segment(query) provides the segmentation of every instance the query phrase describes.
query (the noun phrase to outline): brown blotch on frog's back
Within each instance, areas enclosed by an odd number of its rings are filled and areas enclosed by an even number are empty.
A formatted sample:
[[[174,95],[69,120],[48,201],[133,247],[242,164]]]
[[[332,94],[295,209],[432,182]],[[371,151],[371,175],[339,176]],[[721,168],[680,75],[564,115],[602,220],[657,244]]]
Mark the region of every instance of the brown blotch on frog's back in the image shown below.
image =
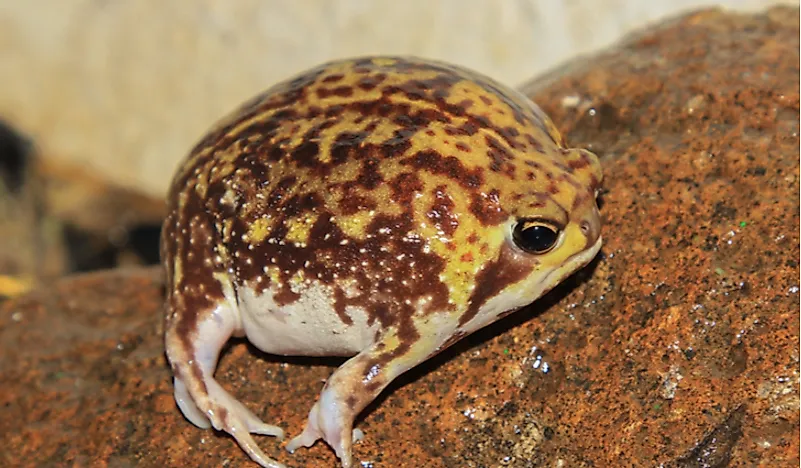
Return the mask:
[[[329,75],[325,77],[321,80],[323,83],[329,83],[327,84],[335,83],[342,80],[345,76],[345,75],[340,73],[336,73],[336,74]]]
[[[254,105],[253,110],[263,113],[270,110],[285,107],[291,107],[300,104],[306,104],[308,100],[308,93],[320,76],[326,72],[327,66],[322,65],[294,77],[289,80],[278,85],[282,87],[281,92],[277,92],[275,87],[269,89],[263,94],[264,98],[263,102]]]
[[[227,131],[206,142],[203,149],[207,150],[205,155],[196,154],[192,156],[194,160],[192,166],[196,167],[216,157],[218,152],[227,150],[239,142],[246,144],[251,138],[259,142],[256,147],[256,151],[268,151],[281,146],[271,143],[281,128],[282,121],[296,119],[296,111],[288,110],[282,110],[265,120],[253,122],[241,129],[235,134],[229,134]],[[243,115],[230,125],[230,129],[256,116],[254,115]],[[285,151],[281,151],[278,155],[283,156]],[[273,153],[268,156],[275,156]]]
[[[436,109],[420,109],[415,112],[408,111],[409,113],[396,115],[393,119],[393,123],[401,127],[418,130],[429,127],[434,122],[447,123],[451,123],[451,116]]]
[[[369,135],[369,131],[355,132],[342,132],[335,139],[331,146],[330,152],[331,156],[331,167],[340,164],[350,159],[362,159],[371,157],[384,159],[397,157],[406,153],[411,146],[411,138],[417,131],[416,129],[402,128],[394,131],[392,136],[379,144],[373,143],[367,144],[363,143]]]
[[[313,141],[305,140],[290,152],[289,157],[299,167],[307,167],[309,168],[325,166],[319,162],[320,149],[318,141]]]
[[[363,142],[369,135],[367,132],[352,131],[347,131],[338,134],[332,143],[330,149],[331,161],[331,165],[337,165],[343,163],[355,155],[353,154],[359,150]]]
[[[356,179],[356,183],[365,189],[369,190],[373,190],[379,186],[384,180],[379,170],[381,162],[380,160],[374,157],[363,159],[359,174]]]
[[[377,208],[377,204],[374,198],[363,195],[361,190],[355,182],[346,182],[341,185],[341,189],[343,193],[342,199],[339,206],[341,213],[346,216],[353,215],[360,212],[373,210]]]
[[[323,201],[320,195],[316,193],[304,193],[302,194],[293,194],[288,198],[281,208],[281,217],[285,220],[295,218],[304,213],[313,213],[323,206]]]
[[[449,103],[445,100],[448,96],[453,85],[462,82],[465,78],[458,74],[454,75],[453,70],[435,65],[415,64],[414,68],[428,71],[439,70],[441,74],[429,79],[411,79],[403,83],[384,87],[380,99],[369,101],[354,101],[343,105],[343,109],[351,109],[361,114],[389,117],[395,115],[394,120],[398,125],[410,128],[421,129],[436,121],[446,123],[450,122],[452,116],[464,117],[468,120],[461,126],[445,130],[451,134],[460,134],[473,135],[480,128],[486,128],[495,132],[512,148],[519,149],[524,146],[515,138],[520,134],[512,127],[496,127],[490,118],[483,115],[467,112],[474,104],[473,100],[467,98],[456,104]],[[401,94],[411,100],[422,100],[434,103],[438,106],[434,109],[417,108],[405,102],[399,103],[390,101],[395,94]],[[396,64],[395,68],[403,68],[402,64]]]
[[[486,152],[490,161],[489,168],[494,172],[502,172],[513,179],[515,168],[512,163],[515,159],[515,155],[505,147],[495,138],[489,135],[485,136],[485,141],[488,147]]]
[[[449,71],[445,72],[438,70],[440,73],[431,78],[421,79],[410,79],[396,85],[388,86],[385,88],[386,92],[391,94],[400,93],[410,100],[415,100],[438,101],[441,103],[448,97],[453,86],[463,80],[463,78]],[[434,69],[437,67],[425,66],[429,69]]]
[[[354,91],[353,87],[349,86],[338,86],[333,88],[317,88],[315,92],[316,96],[320,99],[325,99],[331,96],[342,97],[349,97],[353,95]]]
[[[482,192],[477,192],[472,194],[471,203],[469,207],[470,211],[483,226],[492,226],[497,225],[504,221],[508,218],[508,214],[502,207],[500,200],[500,193],[496,188],[486,193]]]
[[[453,86],[468,79],[460,73],[454,73],[453,69],[432,64],[421,65],[421,69],[436,70],[441,73],[433,78],[420,80],[412,79],[398,85],[385,87],[384,94],[386,96],[399,92],[404,94],[410,100],[424,100],[436,103],[438,110],[448,116],[467,117],[467,123],[460,128],[468,135],[473,134],[473,128],[486,128],[492,130],[502,137],[513,148],[523,147],[514,138],[520,133],[511,127],[496,127],[491,119],[481,114],[469,113],[469,109],[474,106],[474,100],[467,98],[455,104],[446,101]],[[524,123],[524,118],[521,113],[521,108],[511,97],[505,96],[500,99],[510,107],[519,123]],[[485,86],[484,79],[472,77],[477,79],[486,90],[492,92],[503,93],[492,85]],[[443,122],[450,122],[450,117],[436,119]]]
[[[249,150],[238,158],[235,162],[237,169],[242,169],[246,174],[243,178],[243,182],[247,185],[255,189],[270,180],[271,171],[267,162],[254,150]]]
[[[402,172],[393,179],[389,181],[389,185],[392,191],[393,199],[399,206],[410,206],[414,198],[415,194],[421,192],[424,187],[422,182],[417,173],[413,172]]]
[[[478,128],[468,122],[461,126],[448,125],[444,127],[444,131],[446,135],[451,136],[471,136],[476,133],[477,129]],[[433,131],[430,135],[433,136]]]
[[[213,156],[214,150],[224,147],[233,140],[225,138],[230,132],[242,122],[249,120],[265,112],[266,100],[275,95],[272,89],[269,89],[242,105],[237,110],[229,120],[223,120],[217,123],[214,128],[201,138],[190,151],[190,157],[197,157],[202,150],[211,149],[208,156]],[[285,112],[292,112],[288,108]],[[238,138],[237,134],[234,138]]]
[[[526,99],[521,97],[514,97],[509,95],[507,91],[503,89],[497,84],[489,78],[485,78],[481,79],[476,79],[476,83],[489,94],[493,95],[509,108],[513,111],[513,116],[517,123],[523,125],[527,119],[528,111],[521,106],[518,99]]]
[[[283,178],[276,183],[270,191],[266,198],[266,207],[270,209],[275,209],[279,207],[290,192],[291,192],[297,181],[297,177],[293,175],[290,175]]]
[[[411,147],[411,137],[417,133],[417,129],[408,129],[402,128],[394,131],[391,138],[382,142],[380,146],[382,154],[383,155],[388,158],[393,158],[405,155]]]
[[[361,89],[365,91],[370,91],[374,89],[382,83],[385,80],[386,76],[385,74],[376,74],[363,77],[358,81],[357,86]]]
[[[467,144],[463,142],[459,141],[457,141],[454,146],[459,150],[466,153],[470,153],[472,152],[472,148]]]
[[[455,205],[449,194],[446,186],[440,185],[435,188],[432,192],[433,198],[433,202],[427,214],[427,216],[434,226],[449,238],[452,237],[459,225],[458,216],[452,211]],[[453,246],[453,244],[448,244],[448,246]]]
[[[409,166],[419,170],[424,170],[433,174],[445,176],[465,187],[471,189],[475,189],[481,186],[484,181],[483,172],[482,168],[478,167],[471,169],[467,169],[460,159],[453,156],[443,156],[439,152],[432,150],[421,150],[400,163]]]

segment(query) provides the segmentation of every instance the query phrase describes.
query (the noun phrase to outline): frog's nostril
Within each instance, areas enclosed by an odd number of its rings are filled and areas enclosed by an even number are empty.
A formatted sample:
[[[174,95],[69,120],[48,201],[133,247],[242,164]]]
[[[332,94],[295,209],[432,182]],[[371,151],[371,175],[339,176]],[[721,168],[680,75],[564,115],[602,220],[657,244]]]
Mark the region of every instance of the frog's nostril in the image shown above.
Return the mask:
[[[589,236],[591,233],[591,226],[589,222],[585,220],[580,223],[580,228],[582,232],[585,236]]]

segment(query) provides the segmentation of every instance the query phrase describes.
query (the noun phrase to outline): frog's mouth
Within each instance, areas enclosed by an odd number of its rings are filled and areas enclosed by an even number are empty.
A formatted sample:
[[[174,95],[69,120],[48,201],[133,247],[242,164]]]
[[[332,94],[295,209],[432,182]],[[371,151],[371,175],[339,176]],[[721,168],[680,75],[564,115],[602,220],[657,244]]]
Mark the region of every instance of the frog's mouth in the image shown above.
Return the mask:
[[[591,262],[601,249],[603,242],[602,236],[599,236],[595,243],[590,247],[574,254],[566,259],[562,265],[548,273],[539,283],[545,287],[549,284],[553,286],[560,283],[574,272],[576,272]],[[549,291],[544,289],[540,294],[544,294]]]

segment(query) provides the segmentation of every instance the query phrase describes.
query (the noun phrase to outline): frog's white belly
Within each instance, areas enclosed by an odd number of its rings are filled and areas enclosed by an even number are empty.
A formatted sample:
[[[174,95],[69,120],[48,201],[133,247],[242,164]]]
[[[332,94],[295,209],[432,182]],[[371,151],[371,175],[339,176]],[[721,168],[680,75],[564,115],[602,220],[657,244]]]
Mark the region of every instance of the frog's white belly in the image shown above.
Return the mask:
[[[345,307],[345,313],[352,320],[351,324],[344,323],[334,308],[334,298],[330,289],[315,282],[298,291],[301,297],[288,305],[278,305],[275,300],[276,291],[269,288],[259,294],[249,287],[241,286],[236,289],[239,301],[238,312],[244,332],[248,340],[259,349],[268,353],[283,355],[328,356],[351,356],[370,346],[374,341],[379,323],[368,324],[368,315],[363,308],[351,306]]]

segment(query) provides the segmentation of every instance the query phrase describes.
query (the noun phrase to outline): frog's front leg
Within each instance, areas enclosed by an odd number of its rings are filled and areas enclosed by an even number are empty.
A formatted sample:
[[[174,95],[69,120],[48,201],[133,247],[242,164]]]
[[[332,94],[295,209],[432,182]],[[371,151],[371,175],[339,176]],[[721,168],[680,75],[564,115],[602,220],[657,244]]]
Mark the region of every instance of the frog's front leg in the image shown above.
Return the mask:
[[[433,336],[421,335],[410,322],[404,332],[399,333],[397,329],[390,329],[374,344],[346,362],[333,373],[324,386],[319,398],[310,411],[306,425],[302,433],[290,441],[285,448],[292,453],[301,446],[309,447],[321,438],[332,447],[340,459],[343,468],[353,467],[351,451],[353,440],[353,423],[358,414],[380,394],[382,390],[398,376],[425,360],[434,353],[444,340],[436,337],[445,335],[440,333]]]

